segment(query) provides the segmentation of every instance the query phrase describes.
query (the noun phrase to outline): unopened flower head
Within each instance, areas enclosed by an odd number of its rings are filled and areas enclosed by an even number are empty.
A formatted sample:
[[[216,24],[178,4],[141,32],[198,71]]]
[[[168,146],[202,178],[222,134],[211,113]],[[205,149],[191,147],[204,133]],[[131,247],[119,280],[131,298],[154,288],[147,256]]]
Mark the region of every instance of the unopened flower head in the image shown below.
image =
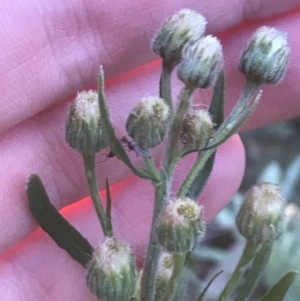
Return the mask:
[[[157,230],[159,243],[169,252],[174,253],[184,253],[193,250],[200,238],[204,232],[203,213],[202,206],[198,205],[194,200],[184,197],[186,198],[178,198],[168,203],[165,207],[160,218]]]
[[[134,294],[136,282],[136,271],[133,257],[130,246],[125,242],[115,238],[105,238],[107,239],[95,249],[93,256],[87,267],[87,284],[91,291],[100,299],[104,301],[120,301],[129,300],[132,295]]]
[[[190,110],[183,119],[181,127],[180,137],[181,141],[185,146],[187,148],[193,150],[198,150],[204,147],[207,143],[212,133],[214,124],[212,120],[211,116],[207,110]]]
[[[169,283],[169,281],[172,275],[174,261],[173,256],[174,255],[164,251],[160,255],[159,262],[158,262],[156,278],[155,285],[156,289],[155,290],[155,300],[161,300],[161,299],[164,294]]]
[[[155,284],[155,295],[154,300],[161,300],[165,293],[168,286],[173,272],[174,260],[174,255],[165,251],[163,251],[160,255],[159,261],[158,263]],[[184,294],[186,286],[184,281],[181,281],[184,279],[181,279],[177,285],[174,292],[173,293],[173,300],[182,300],[182,298]]]
[[[287,35],[286,33],[279,31],[274,28],[263,26],[257,30],[255,34],[252,37],[248,45],[245,49],[241,57],[239,64],[239,70],[245,75],[247,79],[260,84],[264,83],[275,84],[279,82],[283,77],[286,70],[290,52],[290,48]]]
[[[161,143],[166,133],[169,123],[170,111],[169,107],[163,99],[156,97],[149,97],[144,99],[136,105],[130,113],[126,122],[126,129],[130,137],[143,149],[147,149],[155,147]]]
[[[184,47],[181,61],[179,65],[178,64],[177,74],[180,80],[182,80],[187,86],[197,88],[208,88],[216,83],[219,73],[223,67],[223,58],[222,47],[219,41],[216,37],[210,36],[207,36],[193,44],[188,44]]]
[[[239,211],[236,220],[237,227],[240,233],[248,240],[250,240],[254,243],[261,243],[275,236],[275,239],[282,231],[284,206],[285,202],[281,194],[281,192],[278,186],[270,183],[262,183],[251,188],[248,192],[244,202]]]
[[[152,46],[153,51],[157,54],[161,56],[165,63],[173,67],[177,65],[181,58],[181,53],[183,48],[186,43],[193,43],[200,39],[203,35],[205,30],[206,24],[207,23],[204,17],[200,14],[196,12],[189,9],[182,9],[177,13],[172,16],[167,20],[156,34],[153,39]]]
[[[66,140],[71,147],[82,153],[93,154],[99,151],[107,146],[106,138],[103,132],[101,124],[101,119],[99,106],[98,99],[98,95],[96,91],[89,90],[78,93],[74,101],[70,106],[69,113],[66,125]]]

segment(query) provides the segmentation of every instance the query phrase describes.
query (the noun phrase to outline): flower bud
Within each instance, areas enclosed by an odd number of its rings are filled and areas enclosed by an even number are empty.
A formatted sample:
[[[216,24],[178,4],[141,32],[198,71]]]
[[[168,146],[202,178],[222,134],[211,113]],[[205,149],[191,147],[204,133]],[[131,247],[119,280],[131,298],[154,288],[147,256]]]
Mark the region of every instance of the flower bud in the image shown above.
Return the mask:
[[[209,35],[200,40],[193,44],[188,44],[184,47],[182,55],[182,59],[178,67],[177,72],[178,78],[182,81],[188,86],[196,88],[207,88],[215,84],[219,74],[223,67],[223,61],[222,46],[217,38]]]
[[[157,268],[157,272],[155,282],[155,295],[154,300],[161,300],[165,293],[172,275],[173,271],[174,262],[173,255],[165,251],[160,254],[160,256]],[[177,285],[176,288],[175,292],[173,294],[173,299],[171,300],[181,300],[184,294],[185,290],[185,283],[182,278]]]
[[[166,133],[168,126],[169,121],[170,111],[169,107],[163,99],[156,97],[149,97],[144,99],[136,105],[130,113],[126,123],[126,129],[130,137],[144,150],[155,147],[161,143]]]
[[[91,90],[87,91],[79,92],[74,102],[70,105],[69,113],[66,125],[66,140],[71,147],[82,153],[93,154],[108,146],[107,145],[106,138],[101,127],[101,119],[97,92]]]
[[[169,281],[172,275],[173,269],[174,260],[173,259],[173,255],[167,252],[162,252],[160,256],[157,268],[157,271],[155,283],[155,296],[154,300],[162,300],[162,296],[163,296],[169,283]]]
[[[277,237],[282,231],[282,226],[283,214],[285,202],[281,194],[281,192],[278,186],[270,183],[262,183],[252,187],[248,192],[244,202],[242,205],[236,218],[237,227],[240,233],[248,240],[250,240],[254,243],[262,243],[270,238],[274,233]]]
[[[203,36],[207,22],[203,16],[189,9],[182,9],[177,13],[172,16],[167,20],[156,34],[153,39],[152,46],[153,51],[157,54],[161,56],[165,63],[173,67],[177,65],[180,60],[183,47],[186,43],[193,43],[198,40]]]
[[[270,27],[264,26],[258,29],[249,42],[248,46],[244,50],[239,62],[239,70],[245,75],[247,79],[260,84],[264,83],[275,84],[279,82],[283,77],[286,70],[290,51],[287,34]]]
[[[213,124],[211,116],[207,110],[190,110],[185,116],[182,122],[180,136],[181,141],[187,149],[194,150],[198,150],[204,147],[207,143],[212,133],[214,124]]]
[[[186,198],[178,198],[168,203],[165,207],[161,215],[157,229],[158,239],[160,243],[168,252],[175,253],[185,253],[194,249],[200,237],[200,235],[204,233],[203,212],[202,206],[198,205],[193,199]]]
[[[106,238],[106,240],[97,247],[94,252],[92,258],[87,267],[87,285],[93,294],[103,301],[127,301],[132,297],[135,291],[136,281],[136,271],[133,257],[130,246],[126,243],[116,238]]]

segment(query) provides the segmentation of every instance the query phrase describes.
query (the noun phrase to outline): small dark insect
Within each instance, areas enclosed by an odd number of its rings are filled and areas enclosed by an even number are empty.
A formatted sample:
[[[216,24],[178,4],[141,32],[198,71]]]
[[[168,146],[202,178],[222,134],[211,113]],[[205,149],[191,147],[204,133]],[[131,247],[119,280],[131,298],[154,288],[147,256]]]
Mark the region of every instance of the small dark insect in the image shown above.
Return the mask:
[[[138,157],[140,155],[147,158],[151,158],[151,153],[150,155],[149,151],[141,149],[138,145],[133,143],[133,142],[129,140],[124,136],[119,141],[123,143],[128,147],[129,151],[134,151]]]
[[[100,155],[101,157],[104,156],[105,156],[105,159],[101,161],[97,162],[97,164],[100,163],[107,161],[109,158],[113,158],[115,156],[111,149],[109,147],[106,152]]]

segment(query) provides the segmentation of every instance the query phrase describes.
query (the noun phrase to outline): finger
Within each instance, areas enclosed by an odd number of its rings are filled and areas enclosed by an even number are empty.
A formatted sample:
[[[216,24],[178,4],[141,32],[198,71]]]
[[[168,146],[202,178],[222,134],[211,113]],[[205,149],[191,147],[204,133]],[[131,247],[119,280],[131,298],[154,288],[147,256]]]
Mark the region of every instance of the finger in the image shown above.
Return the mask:
[[[160,1],[152,2],[151,9],[146,1],[122,1],[122,5],[112,1],[71,1],[31,2],[29,6],[27,1],[19,0],[11,1],[7,0],[2,4],[0,30],[0,52],[1,106],[0,131],[3,131],[49,107],[69,97],[77,90],[81,90],[94,83],[100,62],[104,65],[108,78],[142,65],[154,59],[154,55],[149,48],[149,42],[160,23],[173,13],[183,7],[189,7],[202,13],[209,21],[208,32],[215,33],[237,25],[246,20],[253,20],[266,17],[270,17],[299,6],[299,0],[275,1],[281,4],[275,5],[274,0],[234,1],[218,2],[217,7],[213,0],[208,3],[186,1]]]
[[[3,196],[0,205],[0,212],[4,213],[0,225],[6,229],[10,229],[7,234],[2,234],[1,245],[4,249],[25,237],[34,227],[26,203],[25,184],[30,174],[35,173],[40,174],[46,186],[53,203],[59,208],[88,195],[82,164],[79,154],[71,150],[69,146],[64,142],[64,127],[67,109],[65,104],[60,104],[42,113],[10,130],[0,138],[0,162],[3,167],[0,188]],[[292,56],[289,68],[284,81],[276,87],[272,86],[264,86],[264,94],[260,105],[253,116],[250,125],[263,124],[285,118],[290,118],[299,114],[300,108],[298,101],[300,87],[295,82],[299,75],[300,58],[295,55],[300,49],[300,45],[291,26],[300,22],[295,15],[272,24],[290,33],[292,48]],[[114,124],[117,132],[121,137],[124,133],[124,124],[127,115],[135,103],[145,96],[157,94],[160,69],[160,62],[155,62],[146,66],[120,76],[109,81],[107,85],[107,95]],[[242,47],[240,35],[232,34],[225,37],[223,44],[229,48],[227,59],[227,72],[226,109],[232,107],[237,99],[244,83],[244,77],[236,71],[237,59],[236,55]],[[114,159],[98,165],[100,189],[104,184],[104,180],[107,175],[112,183],[116,183],[130,174],[129,170],[121,163]],[[202,103],[208,103],[211,95],[206,91],[202,91],[195,95],[195,100]],[[174,86],[174,100],[180,89],[178,80]],[[242,28],[250,34],[255,28]]]
[[[21,301],[25,300],[43,300],[48,301],[70,300],[74,301],[89,300],[95,300],[88,291],[85,284],[85,270],[68,256],[66,252],[59,248],[46,234],[39,230],[17,246],[0,257],[0,293],[3,300]],[[124,239],[132,245],[134,252],[137,256],[138,261],[145,256],[153,205],[153,195],[151,185],[140,179],[132,177],[112,187],[112,195],[113,203],[112,220],[115,230],[115,236]],[[244,161],[244,151],[240,139],[236,136],[220,148],[217,154],[215,166],[208,184],[200,201],[205,205],[206,218],[210,219],[229,201],[240,184],[243,173]],[[72,224],[95,246],[102,238],[98,220],[90,201],[84,200],[67,208],[63,211]],[[182,179],[182,173],[185,173],[186,167],[181,166],[178,171],[176,177],[178,181]]]

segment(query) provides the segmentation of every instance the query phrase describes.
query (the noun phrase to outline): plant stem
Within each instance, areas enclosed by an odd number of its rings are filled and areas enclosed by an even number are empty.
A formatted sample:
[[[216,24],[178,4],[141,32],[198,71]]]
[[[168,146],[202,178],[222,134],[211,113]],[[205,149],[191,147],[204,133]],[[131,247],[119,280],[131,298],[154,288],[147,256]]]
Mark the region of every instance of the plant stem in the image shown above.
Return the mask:
[[[165,292],[163,297],[162,301],[171,301],[174,294],[177,288],[184,266],[185,262],[186,254],[174,254],[174,262],[172,275]]]
[[[180,94],[180,100],[178,108],[173,120],[172,121],[169,133],[169,139],[167,151],[166,156],[165,165],[166,167],[170,165],[172,165],[172,161],[176,160],[179,155],[178,152],[178,148],[177,146],[180,134],[180,129],[183,117],[184,117],[190,106],[190,98],[194,90],[195,89],[185,86],[182,90]]]
[[[157,170],[154,162],[152,158],[144,157],[144,162],[147,170],[149,174],[150,175],[154,178],[159,178],[159,174]]]
[[[151,228],[150,238],[144,270],[142,278],[141,293],[141,301],[153,301],[154,297],[155,290],[155,279],[160,252],[161,248],[159,244],[157,239],[156,226],[157,221],[166,202],[168,198],[169,194],[169,188],[167,182],[167,178],[165,178],[165,174],[161,172],[161,184],[155,184],[155,202]]]
[[[174,111],[173,106],[171,91],[171,75],[174,68],[171,67],[163,61],[161,78],[160,79],[160,97],[164,99],[169,106],[170,108],[171,117],[173,118]]]
[[[250,296],[254,289],[267,263],[271,254],[273,245],[274,239],[272,236],[268,241],[263,244],[260,249],[255,256],[245,282],[242,288],[239,292],[234,301],[242,301],[249,300]]]
[[[103,232],[106,237],[112,237],[112,230],[110,226],[106,215],[102,205],[101,199],[99,193],[96,176],[95,165],[95,154],[89,155],[91,154],[83,154],[83,158],[84,162],[86,176],[90,193],[91,198],[93,202],[94,206],[100,222]]]
[[[259,84],[247,81],[242,93],[242,94],[239,100],[234,107],[231,112],[227,117],[224,122],[220,127],[218,131],[219,133],[223,132],[221,131],[226,128],[230,123],[234,122],[235,119],[239,119],[239,116],[244,113],[245,109],[246,110],[254,96],[257,92],[260,86]]]
[[[187,176],[183,182],[179,190],[178,189],[177,197],[182,197],[186,196],[187,193],[200,171],[203,167],[212,154],[215,152],[215,149],[210,149],[203,152],[203,155],[199,156],[198,157],[195,164],[194,165],[191,169]]]
[[[240,281],[242,276],[249,264],[251,262],[258,247],[258,245],[257,244],[253,244],[251,241],[247,240],[243,253],[231,277],[227,284],[220,295],[220,296],[217,301],[225,301],[229,297]]]

